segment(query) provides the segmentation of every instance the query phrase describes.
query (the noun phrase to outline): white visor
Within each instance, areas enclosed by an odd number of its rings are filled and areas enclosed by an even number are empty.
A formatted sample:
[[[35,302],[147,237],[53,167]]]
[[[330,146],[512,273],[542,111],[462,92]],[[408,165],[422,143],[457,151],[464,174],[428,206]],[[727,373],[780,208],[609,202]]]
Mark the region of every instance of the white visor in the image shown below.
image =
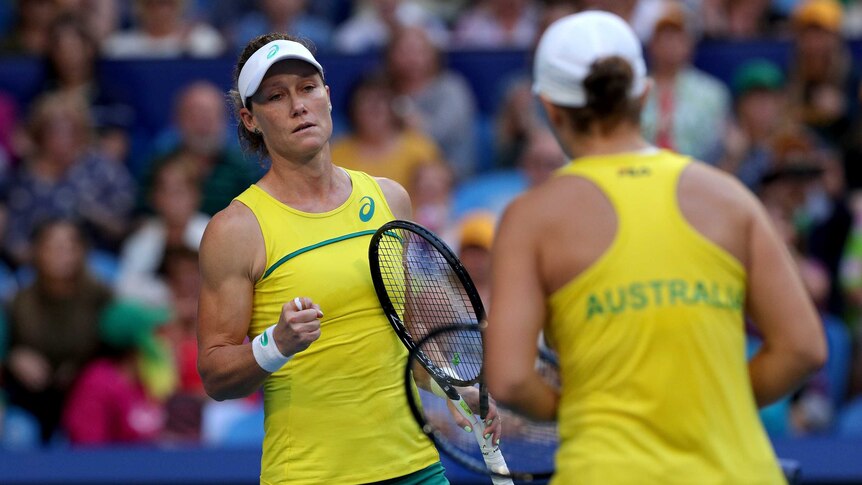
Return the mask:
[[[276,40],[266,44],[252,54],[243,66],[238,77],[237,87],[244,107],[246,107],[246,100],[256,92],[269,68],[277,62],[288,59],[295,59],[304,61],[314,66],[323,77],[323,69],[308,49],[300,43],[287,40]]]

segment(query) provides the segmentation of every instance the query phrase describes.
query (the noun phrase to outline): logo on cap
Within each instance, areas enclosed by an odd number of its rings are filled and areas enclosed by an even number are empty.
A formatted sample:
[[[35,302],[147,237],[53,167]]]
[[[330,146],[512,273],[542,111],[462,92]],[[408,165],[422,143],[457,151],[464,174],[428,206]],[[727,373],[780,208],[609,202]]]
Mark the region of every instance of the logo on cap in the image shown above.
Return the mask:
[[[268,58],[266,59],[270,59],[278,52],[279,48],[279,45],[276,44],[271,47],[266,57]]]

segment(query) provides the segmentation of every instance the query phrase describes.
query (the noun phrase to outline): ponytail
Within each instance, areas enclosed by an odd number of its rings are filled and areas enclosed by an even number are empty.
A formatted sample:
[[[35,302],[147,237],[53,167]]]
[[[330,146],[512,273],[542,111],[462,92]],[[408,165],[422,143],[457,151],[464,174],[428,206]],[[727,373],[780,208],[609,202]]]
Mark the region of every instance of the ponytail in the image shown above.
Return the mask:
[[[606,134],[624,121],[639,123],[640,111],[637,101],[630,98],[629,94],[633,85],[634,71],[627,61],[620,57],[614,56],[598,60],[591,65],[590,72],[583,82],[587,101],[585,106],[576,108],[566,108],[565,110],[577,132],[589,132],[593,125],[597,123],[602,134]]]

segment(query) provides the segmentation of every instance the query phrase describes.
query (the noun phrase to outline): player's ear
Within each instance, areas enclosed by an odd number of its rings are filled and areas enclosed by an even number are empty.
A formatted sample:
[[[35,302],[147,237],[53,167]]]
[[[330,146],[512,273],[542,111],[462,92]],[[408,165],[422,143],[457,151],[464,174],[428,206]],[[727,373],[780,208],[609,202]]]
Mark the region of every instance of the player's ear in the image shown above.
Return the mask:
[[[544,96],[539,95],[539,99],[547,116],[549,123],[550,121],[551,126],[558,130],[562,125],[565,121],[561,109],[543,97]]]
[[[243,108],[238,112],[241,121],[246,129],[250,132],[255,133],[257,129],[256,123],[254,121],[254,115],[247,108]]]

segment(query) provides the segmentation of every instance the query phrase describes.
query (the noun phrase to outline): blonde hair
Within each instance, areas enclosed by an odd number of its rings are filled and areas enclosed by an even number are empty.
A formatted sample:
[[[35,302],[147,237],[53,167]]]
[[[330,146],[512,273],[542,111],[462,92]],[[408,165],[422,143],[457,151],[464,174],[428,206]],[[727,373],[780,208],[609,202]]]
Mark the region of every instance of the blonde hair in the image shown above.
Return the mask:
[[[94,133],[94,126],[89,107],[82,97],[70,94],[55,92],[50,92],[39,97],[33,104],[28,121],[28,131],[34,143],[39,146],[42,142],[51,122],[58,118],[66,118],[74,124],[76,134],[83,144],[87,144],[92,140]]]

